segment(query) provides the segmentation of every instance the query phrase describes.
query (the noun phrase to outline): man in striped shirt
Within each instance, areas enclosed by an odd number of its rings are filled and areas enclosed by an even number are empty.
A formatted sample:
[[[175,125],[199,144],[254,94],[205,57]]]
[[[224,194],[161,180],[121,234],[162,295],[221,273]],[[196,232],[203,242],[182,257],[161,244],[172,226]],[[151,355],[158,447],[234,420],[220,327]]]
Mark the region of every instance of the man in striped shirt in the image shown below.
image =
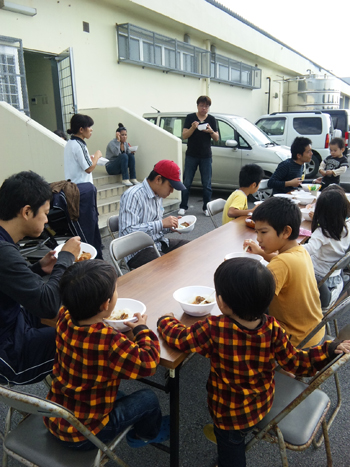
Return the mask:
[[[127,190],[122,196],[120,202],[119,225],[119,236],[124,236],[133,232],[142,231],[148,234],[153,240],[161,255],[169,252],[187,243],[187,240],[169,239],[165,237],[165,234],[171,232],[178,227],[178,218],[175,216],[170,216],[163,218],[164,209],[162,203],[162,199],[167,197],[172,193],[174,189],[182,191],[185,187],[180,180],[180,169],[175,162],[168,160],[162,160],[156,164],[148,177],[141,183]],[[130,268],[137,268],[155,259],[157,256],[153,248],[149,247],[130,255],[125,258]]]

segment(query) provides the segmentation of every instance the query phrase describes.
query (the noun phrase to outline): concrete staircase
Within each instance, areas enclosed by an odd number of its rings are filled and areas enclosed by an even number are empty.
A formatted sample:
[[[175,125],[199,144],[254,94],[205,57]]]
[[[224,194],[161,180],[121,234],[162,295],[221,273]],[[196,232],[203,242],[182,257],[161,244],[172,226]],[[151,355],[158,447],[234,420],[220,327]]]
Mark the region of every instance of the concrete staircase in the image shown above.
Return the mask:
[[[97,172],[93,179],[95,185],[97,189],[97,203],[99,214],[99,224],[100,232],[102,237],[109,235],[107,227],[107,221],[109,217],[114,215],[119,214],[119,208],[120,198],[122,195],[128,188],[122,184],[121,179],[122,181],[121,175],[112,176],[100,171]],[[165,214],[177,209],[179,206],[179,201],[175,199],[163,199],[163,205]]]

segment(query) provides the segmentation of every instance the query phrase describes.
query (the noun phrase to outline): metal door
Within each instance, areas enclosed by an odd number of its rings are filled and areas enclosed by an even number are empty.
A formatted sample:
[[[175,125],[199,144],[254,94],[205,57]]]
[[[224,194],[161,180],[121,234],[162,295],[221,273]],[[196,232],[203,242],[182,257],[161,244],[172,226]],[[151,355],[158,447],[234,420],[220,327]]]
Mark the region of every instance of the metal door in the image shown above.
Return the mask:
[[[0,36],[0,101],[4,101],[11,105],[28,116],[30,116],[25,70],[23,54],[22,40],[5,36]]]
[[[71,47],[55,57],[57,63],[57,67],[59,84],[61,103],[63,125],[66,132],[70,127],[70,120],[73,114],[77,113],[77,104],[75,86],[74,72],[73,51]]]

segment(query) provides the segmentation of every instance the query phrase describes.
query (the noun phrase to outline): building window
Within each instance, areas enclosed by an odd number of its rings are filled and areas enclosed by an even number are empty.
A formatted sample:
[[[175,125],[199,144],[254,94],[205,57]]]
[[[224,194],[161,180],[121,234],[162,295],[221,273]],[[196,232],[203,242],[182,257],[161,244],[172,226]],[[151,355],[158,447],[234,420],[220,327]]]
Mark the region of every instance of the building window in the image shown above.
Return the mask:
[[[211,53],[211,80],[226,83],[233,85],[256,89],[261,88],[261,69],[252,66],[239,61],[234,60],[228,57],[223,56],[216,53]]]
[[[173,72],[200,77],[209,77],[209,70],[210,52],[206,50],[192,45],[127,23],[128,24],[117,25],[117,30],[119,54],[119,61],[123,62],[134,63],[143,66],[147,66]]]
[[[117,32],[119,55],[119,61],[160,69],[181,74],[211,79],[219,82],[255,89],[261,88],[261,70],[257,68],[232,59],[180,41],[139,27],[128,23],[117,25]]]

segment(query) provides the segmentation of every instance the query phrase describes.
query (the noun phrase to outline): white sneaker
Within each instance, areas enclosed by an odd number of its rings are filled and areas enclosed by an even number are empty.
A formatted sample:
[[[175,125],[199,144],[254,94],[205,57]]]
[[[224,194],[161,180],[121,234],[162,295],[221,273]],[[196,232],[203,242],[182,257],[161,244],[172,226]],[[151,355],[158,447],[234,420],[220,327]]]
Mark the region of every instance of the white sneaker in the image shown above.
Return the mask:
[[[129,181],[131,181],[133,185],[136,185],[141,183],[136,179],[132,179]]]
[[[185,209],[179,209],[178,214],[178,215],[183,216],[185,215],[186,211]]]
[[[122,184],[126,186],[131,186],[133,185],[130,181],[129,179],[124,179],[126,180],[122,180]]]
[[[208,210],[203,210],[203,212],[206,217],[210,217]]]

